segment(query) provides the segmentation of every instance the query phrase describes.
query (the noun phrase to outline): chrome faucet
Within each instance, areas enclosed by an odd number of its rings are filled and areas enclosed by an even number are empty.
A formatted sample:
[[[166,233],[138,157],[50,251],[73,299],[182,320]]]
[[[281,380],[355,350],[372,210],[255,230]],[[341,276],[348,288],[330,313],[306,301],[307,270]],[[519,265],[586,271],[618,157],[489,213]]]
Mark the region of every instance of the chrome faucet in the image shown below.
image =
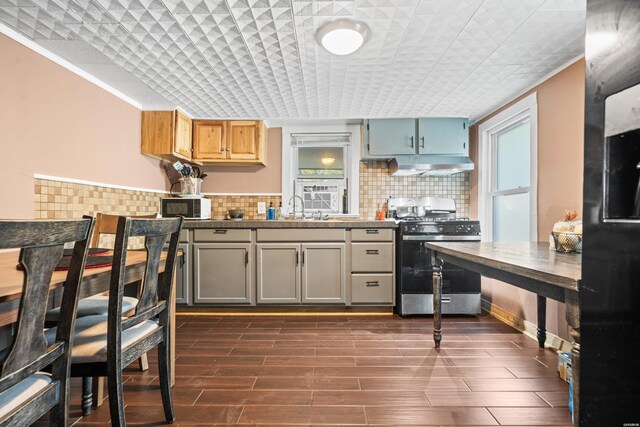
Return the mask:
[[[291,206],[292,199],[293,201],[293,217],[295,218],[297,212],[296,209],[295,199],[299,199],[301,204],[302,210],[302,216],[303,220],[305,218],[305,214],[304,201],[302,197],[298,195],[295,195],[291,196],[288,202],[288,206]]]

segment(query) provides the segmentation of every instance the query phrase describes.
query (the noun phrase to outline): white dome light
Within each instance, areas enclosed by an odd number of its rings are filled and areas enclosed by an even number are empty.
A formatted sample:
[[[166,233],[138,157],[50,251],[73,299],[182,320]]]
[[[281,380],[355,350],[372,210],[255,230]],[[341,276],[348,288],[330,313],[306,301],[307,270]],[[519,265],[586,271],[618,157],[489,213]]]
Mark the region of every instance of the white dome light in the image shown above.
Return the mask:
[[[338,55],[348,55],[359,49],[367,40],[369,33],[368,27],[364,23],[347,19],[338,19],[340,20],[330,21],[322,25],[316,33],[316,39],[328,52]]]

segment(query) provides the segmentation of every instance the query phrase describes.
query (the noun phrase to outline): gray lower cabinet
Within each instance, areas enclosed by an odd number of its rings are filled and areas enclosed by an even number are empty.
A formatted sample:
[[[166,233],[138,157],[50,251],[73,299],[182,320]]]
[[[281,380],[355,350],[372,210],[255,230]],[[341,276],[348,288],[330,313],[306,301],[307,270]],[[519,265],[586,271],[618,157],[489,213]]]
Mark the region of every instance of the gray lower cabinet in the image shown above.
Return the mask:
[[[351,260],[352,272],[357,273],[382,272],[393,272],[393,257],[394,255],[392,242],[385,242],[355,243],[351,243]]]
[[[302,267],[301,271],[302,303],[344,303],[346,286],[345,267],[345,257],[346,245],[342,243],[310,243],[301,245],[302,254],[301,259]]]
[[[176,304],[191,304],[191,291],[190,270],[189,266],[191,261],[190,257],[189,244],[187,243],[180,243],[177,248],[182,251],[183,257],[176,262],[175,270]]]
[[[394,289],[393,282],[394,274],[353,274],[351,278],[352,299],[352,303],[357,304],[361,303],[368,304],[378,303],[383,304],[389,304],[393,303]]]
[[[193,303],[228,303],[235,304],[252,302],[252,259],[250,243],[195,243],[193,247],[194,269],[194,292]]]
[[[351,288],[351,303],[355,305],[393,305],[395,294],[395,270],[394,231],[390,229],[382,229],[373,228],[369,229],[352,229],[351,236],[350,254],[351,258],[351,274],[350,278]]]
[[[336,303],[344,303],[346,290],[346,243],[268,243],[257,245],[257,303],[313,303],[317,304]]]
[[[257,303],[301,303],[300,284],[300,257],[301,245],[293,243],[267,243],[256,245],[257,258],[256,263]]]

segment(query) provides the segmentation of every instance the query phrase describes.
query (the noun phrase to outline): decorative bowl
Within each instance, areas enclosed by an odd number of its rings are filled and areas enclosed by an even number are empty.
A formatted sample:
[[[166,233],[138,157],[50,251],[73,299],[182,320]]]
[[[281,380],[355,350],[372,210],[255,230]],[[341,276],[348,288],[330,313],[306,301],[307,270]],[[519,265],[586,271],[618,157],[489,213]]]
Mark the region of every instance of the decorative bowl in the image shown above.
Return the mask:
[[[244,210],[242,209],[229,209],[228,212],[229,218],[234,219],[243,218],[244,214]]]

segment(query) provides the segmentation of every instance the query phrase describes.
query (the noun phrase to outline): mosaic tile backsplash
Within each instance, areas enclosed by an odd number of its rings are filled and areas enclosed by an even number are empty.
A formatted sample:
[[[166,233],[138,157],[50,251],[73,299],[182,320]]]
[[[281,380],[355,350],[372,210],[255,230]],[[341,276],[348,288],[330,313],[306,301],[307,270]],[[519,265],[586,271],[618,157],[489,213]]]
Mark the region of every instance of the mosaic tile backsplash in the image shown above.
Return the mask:
[[[71,183],[41,179],[35,179],[35,198],[34,217],[40,219],[65,219],[80,218],[84,215],[94,215],[98,212],[123,215],[146,215],[158,212],[161,198],[168,194],[152,192],[126,190],[100,186]],[[258,201],[265,202],[267,207],[271,201],[276,208],[282,199],[280,196],[233,195],[235,196],[208,196],[212,201],[212,218],[223,218],[229,209],[245,209],[245,219],[267,219],[265,214],[257,215],[257,205]]]
[[[369,161],[360,163],[360,218],[368,220],[375,219],[376,211],[381,207],[387,209],[386,202],[389,197],[413,197],[424,196],[453,198],[456,204],[457,215],[461,217],[469,217],[469,190],[470,186],[468,173],[461,173],[449,176],[434,176],[422,177],[418,176],[400,177],[394,177],[389,175],[386,161]]]
[[[244,218],[248,220],[266,220],[266,214],[257,214],[257,202],[265,202],[268,209],[270,202],[272,202],[274,207],[277,208],[282,198],[281,196],[263,196],[241,195],[235,195],[233,196],[209,196],[212,200],[212,218],[224,218],[228,210],[233,209],[242,209],[245,211]]]
[[[35,179],[35,198],[34,217],[42,219],[75,219],[80,218],[84,215],[94,215],[98,212],[122,215],[146,215],[157,213],[162,193],[127,190],[91,185],[64,182],[40,179]],[[102,235],[100,241],[100,247],[113,247],[114,240],[112,236]],[[139,247],[143,242],[139,239],[131,239],[130,247]]]
[[[93,215],[98,212],[126,215],[145,215],[158,212],[160,199],[167,195],[162,193],[117,189],[99,186],[39,179],[35,179],[35,197],[34,218],[62,219],[79,218],[86,214]],[[360,162],[360,218],[367,220],[375,219],[376,211],[382,206],[386,211],[386,200],[390,197],[405,197],[428,196],[453,198],[456,203],[458,216],[467,217],[469,212],[469,174],[463,173],[450,176],[426,177],[395,177],[389,176],[386,162],[381,161]],[[229,209],[244,209],[246,220],[266,219],[266,214],[257,214],[257,202],[265,202],[267,207],[271,201],[276,208],[282,199],[281,196],[232,195],[228,196],[209,196],[212,200],[212,218],[223,218]]]
[[[126,215],[145,215],[157,213],[162,193],[126,190],[97,186],[39,179],[35,179],[35,218],[50,219],[65,219],[80,218],[84,215],[94,215],[98,212]]]

